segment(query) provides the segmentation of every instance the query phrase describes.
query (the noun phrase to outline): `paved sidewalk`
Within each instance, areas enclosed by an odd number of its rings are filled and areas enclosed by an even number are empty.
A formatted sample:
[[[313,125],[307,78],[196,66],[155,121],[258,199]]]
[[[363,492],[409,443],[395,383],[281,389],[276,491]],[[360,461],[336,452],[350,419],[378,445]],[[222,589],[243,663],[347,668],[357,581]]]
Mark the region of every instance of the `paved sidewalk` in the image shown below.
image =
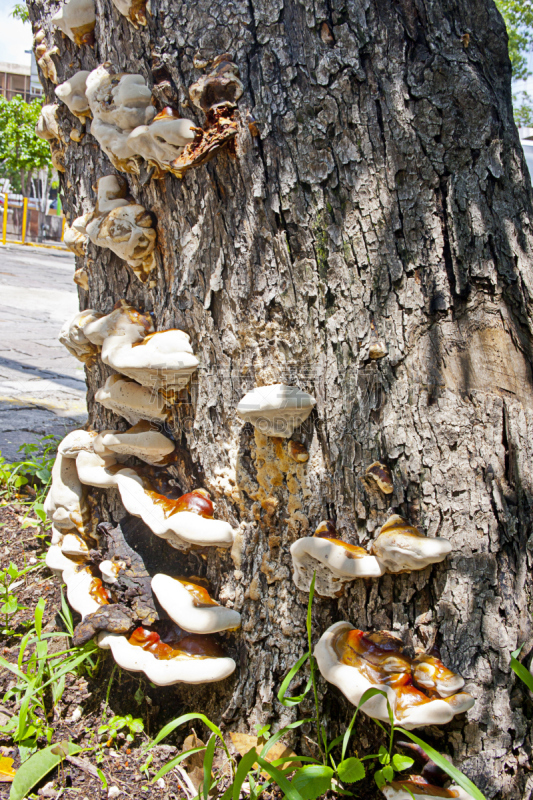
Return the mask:
[[[75,267],[73,254],[63,251],[6,244],[0,246],[0,340],[3,346],[0,352],[0,449],[7,460],[16,460],[20,457],[17,451],[19,444],[38,441],[43,435],[52,433],[63,437],[68,430],[86,422],[85,385],[83,365],[71,356],[58,341],[57,336],[64,321],[78,310],[77,288],[72,279]]]

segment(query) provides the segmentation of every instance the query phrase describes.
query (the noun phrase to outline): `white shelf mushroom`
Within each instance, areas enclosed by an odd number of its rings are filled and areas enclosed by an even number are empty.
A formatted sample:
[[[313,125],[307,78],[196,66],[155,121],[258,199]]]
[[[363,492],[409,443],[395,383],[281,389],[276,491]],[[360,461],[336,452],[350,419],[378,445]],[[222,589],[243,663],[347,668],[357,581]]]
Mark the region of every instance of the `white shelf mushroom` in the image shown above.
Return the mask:
[[[315,649],[315,655],[321,673],[326,680],[336,686],[354,706],[358,705],[365,691],[371,688],[377,688],[385,692],[393,713],[395,723],[409,730],[426,725],[440,725],[449,723],[456,714],[464,713],[474,705],[474,698],[466,692],[459,692],[442,697],[434,689],[431,698],[416,686],[415,673],[418,660],[410,658],[404,651],[402,641],[391,635],[381,632],[364,634],[345,621],[334,624],[323,634]],[[389,721],[386,698],[377,694],[363,705],[362,709],[368,716],[385,722]],[[435,672],[439,673],[441,685],[445,684],[450,688],[464,685],[464,681],[445,667],[438,659],[426,655],[427,663],[431,663]]]
[[[153,654],[139,646],[132,645],[125,636],[104,633],[99,635],[98,640],[99,646],[106,649],[110,648],[117,664],[123,668],[135,672],[144,672],[153,683],[160,686],[165,686],[177,683],[203,684],[222,680],[234,672],[236,665],[233,659],[221,656],[216,657],[188,655],[184,653],[179,653],[174,657],[165,660],[159,659]]]
[[[163,398],[159,393],[142,386],[131,380],[118,375],[112,375],[106,381],[103,387],[98,390],[95,395],[95,400],[114,413],[126,419],[133,426],[141,420],[154,420],[162,422],[167,421],[170,411]]]
[[[168,107],[157,113],[152,103],[151,92],[141,75],[121,73],[114,74],[109,64],[104,64],[91,72],[87,78],[86,87],[86,96],[93,118],[91,132],[116,168],[120,171],[138,174],[140,159],[145,159],[148,163],[157,167],[157,173],[172,170],[172,164],[182,153],[185,147],[195,140],[194,123],[179,116],[176,111]],[[132,19],[128,12],[139,10],[140,4],[120,1],[120,13],[126,13]]]
[[[237,413],[244,420],[250,423],[263,434],[274,437],[289,438],[297,427],[305,421],[316,404],[316,400],[310,395],[297,387],[280,384],[273,384],[268,386],[256,387],[242,398],[237,407]]]
[[[48,142],[50,147],[52,164],[59,172],[65,172],[64,162],[65,152],[64,143],[62,139],[57,117],[57,113],[59,108],[59,104],[47,104],[42,107],[41,112],[36,124],[35,132],[38,137]]]
[[[76,461],[77,470],[81,483],[100,488],[118,488],[124,508],[131,514],[140,517],[155,535],[164,539],[175,549],[189,550],[191,546],[206,547],[211,546],[225,548],[233,546],[234,532],[228,522],[212,519],[212,503],[199,491],[193,492],[175,500],[160,495],[151,489],[145,488],[143,478],[134,470],[127,467],[116,469],[116,459],[110,455],[102,457],[95,453],[87,452],[80,452]]]
[[[138,126],[130,133],[127,139],[127,144],[133,156],[139,156],[162,171],[169,171],[171,163],[181,155],[185,147],[195,139],[194,124],[190,120],[180,117],[178,113],[168,106],[157,114],[149,125]]]
[[[86,94],[86,88],[87,78],[90,73],[85,70],[80,70],[72,75],[69,79],[57,86],[54,91],[56,95],[62,102],[66,104],[70,112],[74,115],[81,121],[90,116],[91,114]]]
[[[63,242],[76,256],[84,257],[86,253],[87,244],[89,240],[87,235],[81,233],[73,227],[65,224]]]
[[[290,549],[294,568],[294,582],[301,591],[309,591],[314,572],[316,573],[315,588],[318,594],[324,597],[338,597],[344,589],[344,583],[360,578],[379,577],[384,574],[384,568],[377,559],[362,548],[344,542],[339,539],[314,536],[301,538],[292,544]]]
[[[175,450],[175,444],[152,426],[149,422],[143,420],[125,432],[113,431],[102,431],[94,440],[94,451],[101,455],[108,455],[114,453],[121,457],[134,456],[152,465],[164,465]]]
[[[49,80],[54,84],[58,83],[57,71],[54,63],[52,59],[52,55],[60,55],[59,47],[55,46],[49,49],[46,43],[46,36],[43,29],[39,29],[34,37],[34,50],[37,64],[42,71],[45,78]]]
[[[448,540],[441,538],[430,538],[425,536],[415,527],[409,524],[405,519],[398,515],[392,515],[382,527],[379,536],[371,543],[371,551],[380,561],[387,572],[396,573],[423,569],[429,565],[443,561],[453,548]]]
[[[63,581],[67,587],[67,599],[72,608],[83,617],[96,611],[102,604],[102,596],[101,581],[93,577],[84,562],[80,564],[65,556],[58,545],[51,545],[47,553],[45,561],[46,565],[55,573],[62,576]]]
[[[95,5],[94,0],[67,0],[67,2],[63,2],[61,8],[52,18],[52,23],[58,28],[72,41],[79,46],[85,44],[93,44],[94,40],[94,30],[96,19]]]
[[[81,537],[71,533],[64,535],[60,547],[62,553],[67,556],[84,557],[88,555],[89,549]]]
[[[56,529],[62,534],[69,531],[78,532],[83,532],[84,525],[83,520],[85,509],[82,486],[77,473],[75,460],[58,452],[52,471],[52,480],[50,488],[44,503],[44,510]]]
[[[99,319],[101,315],[92,309],[88,309],[77,313],[63,324],[58,339],[75,358],[89,366],[95,362],[99,349],[98,347],[88,340],[84,333],[84,327],[89,323]]]
[[[208,592],[203,587],[185,579],[175,579],[167,575],[159,573],[152,578],[152,589],[161,605],[167,612],[172,620],[181,628],[190,632],[202,634],[209,634],[238,628],[241,623],[241,617],[239,613],[220,605],[211,599]]]
[[[115,167],[122,171],[138,172],[138,166],[128,143],[128,136],[137,127],[150,123],[157,113],[151,102],[151,93],[142,75],[122,73],[114,74],[109,64],[104,64],[95,69],[86,78],[86,96],[93,117],[91,132]]]
[[[73,226],[80,234],[88,236],[95,245],[109,249],[126,262],[141,281],[146,281],[155,264],[154,250],[156,242],[156,234],[151,216],[144,207],[129,197],[127,183],[121,176],[109,175],[98,179],[97,205],[93,212],[83,215],[74,220]]]
[[[136,29],[140,25],[145,26],[147,23],[146,12],[150,10],[150,0],[112,0],[113,4],[117,10],[131,22]]]
[[[186,386],[191,376],[198,366],[198,359],[194,356],[188,335],[181,330],[170,330],[153,333],[150,314],[142,314],[126,304],[106,316],[85,326],[84,335],[93,343],[102,347],[101,355],[102,361],[117,371],[145,386],[164,391],[178,391]]]

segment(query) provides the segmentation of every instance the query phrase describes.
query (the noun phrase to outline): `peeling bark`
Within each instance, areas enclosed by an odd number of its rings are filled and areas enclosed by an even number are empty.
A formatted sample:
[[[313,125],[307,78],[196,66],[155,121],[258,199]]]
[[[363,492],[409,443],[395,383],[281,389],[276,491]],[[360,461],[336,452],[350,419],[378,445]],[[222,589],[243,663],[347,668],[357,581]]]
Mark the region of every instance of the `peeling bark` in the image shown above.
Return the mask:
[[[158,331],[176,326],[189,333],[202,367],[176,406],[170,431],[186,456],[168,470],[183,493],[201,484],[213,494],[218,514],[240,530],[232,554],[179,555],[186,573],[208,576],[217,599],[243,613],[242,631],[235,639],[236,674],[222,684],[203,688],[177,686],[167,691],[168,707],[203,710],[231,730],[253,730],[254,722],[286,722],[298,712],[281,708],[275,698],[281,679],[304,650],[306,596],[292,584],[289,545],[329,516],[347,541],[363,545],[376,535],[390,507],[430,534],[449,538],[455,550],[443,564],[415,573],[354,582],[339,601],[317,600],[314,617],[315,640],[332,622],[344,618],[363,630],[388,629],[415,646],[438,647],[446,664],[463,675],[477,702],[466,718],[421,734],[447,753],[490,798],[530,798],[531,702],[511,671],[509,653],[525,641],[524,655],[533,648],[530,571],[533,500],[533,403],[531,367],[533,310],[532,193],[512,114],[506,33],[492,0],[237,0],[157,1],[145,27],[136,31],[108,0],[98,0],[94,50],[48,34],[60,47],[59,80],[108,60],[121,71],[142,73],[162,108],[169,103],[201,127],[205,119],[188,102],[188,88],[199,76],[197,65],[231,52],[245,88],[234,117],[239,127],[234,154],[224,150],[205,166],[153,181],[146,169],[128,179],[131,194],[157,218],[156,286],[142,285],[111,252],[90,246],[77,263],[89,274],[89,291],[79,288],[81,307],[108,313],[119,299],[154,313]],[[290,458],[287,442],[266,438],[236,418],[236,402],[255,384],[294,383],[317,397],[318,405],[298,436],[310,452],[306,464]],[[69,222],[94,206],[96,179],[114,170],[89,134],[67,146],[62,186]],[[95,428],[126,427],[92,399],[110,371],[100,363],[88,368],[90,422]],[[391,466],[396,491],[387,498],[364,483],[364,470],[377,459]],[[337,690],[321,685],[331,735],[351,712]],[[380,737],[377,728],[362,717],[356,731],[360,754]],[[97,505],[101,520],[121,521],[125,513],[113,495]],[[48,31],[51,3],[31,0],[31,20]],[[378,361],[368,360],[373,326],[389,355]],[[312,729],[306,729],[297,747],[312,748]],[[61,123],[67,132],[75,121],[62,106]],[[53,100],[53,85],[45,79],[47,102]],[[361,796],[376,797],[370,784]]]

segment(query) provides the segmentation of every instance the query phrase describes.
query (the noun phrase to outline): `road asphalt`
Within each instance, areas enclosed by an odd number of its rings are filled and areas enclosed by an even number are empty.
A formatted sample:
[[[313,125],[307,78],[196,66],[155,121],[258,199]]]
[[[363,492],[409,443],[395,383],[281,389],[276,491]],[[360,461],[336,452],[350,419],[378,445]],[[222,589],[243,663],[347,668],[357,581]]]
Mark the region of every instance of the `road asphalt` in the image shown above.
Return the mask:
[[[86,391],[83,365],[71,356],[58,340],[58,333],[64,321],[78,310],[77,288],[72,279],[75,267],[73,254],[67,251],[8,244],[0,246],[0,340],[3,344],[0,354],[0,452],[10,462],[21,458],[18,448],[21,444],[39,441],[44,435],[53,434],[62,437],[71,429],[83,424],[87,418],[85,395]]]

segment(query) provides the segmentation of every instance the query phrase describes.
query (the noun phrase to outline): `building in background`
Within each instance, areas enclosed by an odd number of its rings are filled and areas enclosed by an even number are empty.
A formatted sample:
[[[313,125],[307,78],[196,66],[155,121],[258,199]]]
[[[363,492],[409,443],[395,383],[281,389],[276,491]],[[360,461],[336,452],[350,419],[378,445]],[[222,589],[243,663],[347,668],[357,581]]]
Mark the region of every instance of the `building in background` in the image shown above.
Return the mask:
[[[24,65],[6,62],[0,62],[0,94],[9,100],[18,95],[28,102],[42,95],[42,87],[39,81],[35,59],[32,52],[31,65]]]
[[[523,127],[518,129],[521,142],[524,152],[527,165],[529,170],[530,176],[533,180],[533,128],[527,128]]]

